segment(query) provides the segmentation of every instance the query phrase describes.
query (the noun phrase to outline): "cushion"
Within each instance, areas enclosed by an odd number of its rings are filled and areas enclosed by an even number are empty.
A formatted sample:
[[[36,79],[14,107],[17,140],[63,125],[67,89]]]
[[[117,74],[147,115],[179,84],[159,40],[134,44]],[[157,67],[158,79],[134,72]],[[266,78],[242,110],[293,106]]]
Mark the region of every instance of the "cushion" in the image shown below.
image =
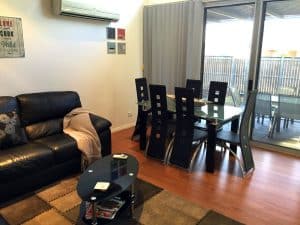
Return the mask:
[[[32,140],[44,137],[53,135],[58,134],[63,132],[63,119],[61,118],[59,119],[57,119],[49,120],[33,124],[25,127],[25,129],[27,136],[30,140]]]
[[[0,96],[0,113],[5,113],[14,111],[18,112],[19,108],[18,110],[18,104],[16,98],[11,96]]]
[[[81,150],[78,150],[76,141],[73,138],[66,134],[62,133],[63,134],[58,134],[45,137],[38,139],[35,140],[36,143],[39,143],[45,146],[46,146],[52,150],[54,154],[54,158],[56,163],[62,163],[75,158],[80,158],[81,154]]]
[[[17,145],[21,144],[26,143],[24,134],[24,130],[20,127],[20,121],[18,115],[15,111],[11,111],[13,112],[1,113],[0,114],[0,149],[8,148]]]
[[[29,176],[34,173],[36,173],[42,170],[49,168],[54,165],[54,159],[53,152],[47,147],[37,143],[29,143],[25,145],[16,146],[6,150],[0,151],[0,166],[1,182],[6,182],[11,180],[15,180],[20,177]]]
[[[25,94],[19,95],[16,97],[19,104],[20,110],[20,117],[22,126],[27,126],[36,123],[59,118],[62,118],[68,113],[75,108],[81,107],[81,104],[79,96],[76,92],[68,91],[63,92],[48,92]]]

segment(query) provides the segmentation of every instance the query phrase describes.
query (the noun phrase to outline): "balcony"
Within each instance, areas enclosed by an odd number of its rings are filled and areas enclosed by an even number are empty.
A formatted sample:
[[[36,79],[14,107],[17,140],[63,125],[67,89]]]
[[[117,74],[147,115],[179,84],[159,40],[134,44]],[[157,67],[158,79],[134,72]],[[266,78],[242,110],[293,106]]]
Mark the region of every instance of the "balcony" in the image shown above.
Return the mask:
[[[300,104],[300,58],[296,57],[261,57],[260,74],[258,87],[259,93],[265,96],[269,96],[269,102],[265,99],[259,104],[257,99],[257,106],[256,115],[253,132],[253,140],[261,142],[290,148],[300,150],[300,120],[298,111],[296,108],[293,118],[283,117],[279,116],[279,96],[285,96],[285,101],[292,99],[296,99],[298,104]],[[205,59],[203,84],[204,96],[206,96],[208,92],[209,82],[212,80],[227,82],[229,87],[235,87],[240,93],[242,98],[247,91],[249,63],[247,59],[238,59],[231,56],[206,56]],[[273,134],[270,136],[270,130],[272,125],[273,117],[277,115],[277,124]],[[226,104],[233,104],[231,96],[227,96]],[[266,111],[267,104],[270,104],[269,110]],[[259,105],[262,105],[264,109],[261,109]],[[259,110],[263,110],[261,114]]]

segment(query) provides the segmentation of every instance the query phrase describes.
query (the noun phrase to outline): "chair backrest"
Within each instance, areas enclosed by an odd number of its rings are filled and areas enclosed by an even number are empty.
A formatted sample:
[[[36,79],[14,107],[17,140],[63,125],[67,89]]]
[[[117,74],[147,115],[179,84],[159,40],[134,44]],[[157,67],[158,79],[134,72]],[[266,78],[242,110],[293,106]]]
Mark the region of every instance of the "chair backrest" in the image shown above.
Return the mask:
[[[226,96],[227,92],[227,88],[228,84],[229,83],[225,82],[211,81],[210,83],[208,97],[208,101],[210,101],[214,103],[215,104],[224,105],[225,103]]]
[[[187,79],[186,82],[186,88],[193,89],[194,94],[194,98],[202,98],[202,80]]]
[[[176,120],[189,119],[194,119],[194,94],[192,89],[185,88],[175,87],[175,91],[176,107]]]
[[[149,86],[150,94],[151,106],[152,118],[151,123],[152,123],[150,136],[146,152],[147,155],[158,159],[163,160],[165,155],[166,149],[165,143],[168,137],[168,125],[167,121],[168,119],[167,108],[166,87],[163,85],[154,85],[150,84]]]
[[[184,168],[188,168],[189,166],[192,149],[193,136],[194,132],[194,97],[192,89],[182,88],[175,88],[176,108],[176,123],[175,136],[174,140],[172,153],[170,159],[171,163]]]
[[[250,169],[254,168],[254,163],[251,149],[250,144],[250,135],[251,117],[253,113],[256,99],[257,91],[258,90],[254,90],[249,93],[246,104],[244,112],[242,118],[240,126],[240,134],[239,132],[240,138],[240,147],[241,147],[244,164],[244,168],[247,173]]]
[[[271,98],[271,94],[265,93],[258,93],[256,99],[255,109],[255,113],[263,115],[267,115],[271,116],[272,110]]]
[[[135,81],[136,86],[136,90],[137,98],[138,102],[150,100],[149,99],[148,91],[147,82],[146,78],[136,78]]]
[[[237,88],[234,87],[230,87],[229,90],[232,97],[233,102],[234,106],[239,106],[241,105],[241,101],[240,94]]]
[[[280,116],[293,119],[300,119],[300,98],[298,97],[291,96],[285,95],[279,95],[279,100],[278,109]]]
[[[166,86],[162,85],[149,85],[150,93],[151,106],[152,118],[152,123],[157,123],[161,124],[162,123],[168,119],[167,106],[166,90]]]

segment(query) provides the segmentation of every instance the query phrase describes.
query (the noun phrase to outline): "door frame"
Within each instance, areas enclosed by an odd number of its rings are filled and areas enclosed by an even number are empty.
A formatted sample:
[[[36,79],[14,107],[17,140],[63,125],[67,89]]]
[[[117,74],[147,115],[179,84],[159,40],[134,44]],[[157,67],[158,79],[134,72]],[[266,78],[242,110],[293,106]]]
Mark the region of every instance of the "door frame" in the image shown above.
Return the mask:
[[[202,22],[203,20],[202,29],[202,42],[200,51],[201,53],[201,58],[200,79],[203,80],[204,69],[205,47],[205,34],[206,28],[207,14],[207,10],[211,8],[216,8],[221,7],[243,5],[250,4],[254,4],[255,9],[254,12],[254,16],[252,36],[252,40],[250,54],[249,70],[248,81],[248,92],[258,87],[259,74],[260,68],[262,46],[266,11],[266,7],[268,2],[287,1],[285,0],[219,0],[221,1],[203,2],[203,14]],[[264,143],[256,141],[252,139],[252,134],[254,127],[254,114],[253,114],[251,130],[251,141],[255,146],[263,148],[267,148],[271,150],[283,152],[299,156],[300,152],[297,150],[285,147]]]

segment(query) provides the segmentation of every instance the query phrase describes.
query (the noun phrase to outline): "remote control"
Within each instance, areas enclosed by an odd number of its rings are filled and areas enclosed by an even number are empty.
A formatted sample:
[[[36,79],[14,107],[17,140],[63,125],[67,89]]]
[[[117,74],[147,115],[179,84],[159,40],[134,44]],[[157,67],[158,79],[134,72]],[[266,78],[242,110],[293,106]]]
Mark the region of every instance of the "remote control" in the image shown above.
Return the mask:
[[[129,157],[127,155],[122,153],[123,154],[114,154],[113,157],[115,159],[126,159]]]

